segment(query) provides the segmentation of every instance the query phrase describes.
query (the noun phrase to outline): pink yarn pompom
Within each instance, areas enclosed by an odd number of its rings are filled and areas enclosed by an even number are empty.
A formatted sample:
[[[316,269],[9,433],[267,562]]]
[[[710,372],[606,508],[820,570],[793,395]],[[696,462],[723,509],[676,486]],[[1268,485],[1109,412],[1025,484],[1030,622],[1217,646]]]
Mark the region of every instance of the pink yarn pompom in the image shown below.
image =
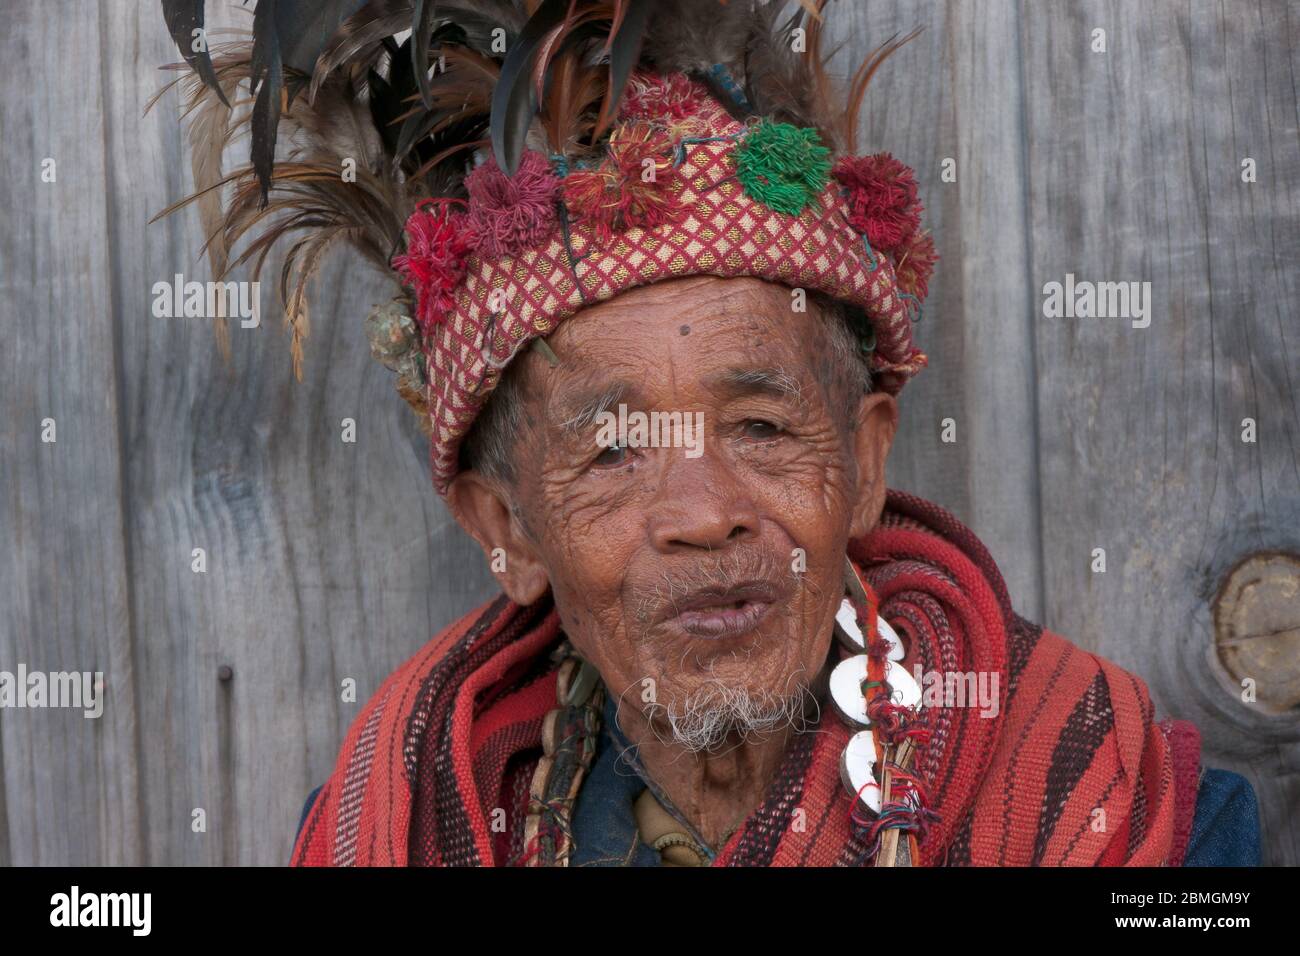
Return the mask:
[[[492,258],[517,255],[524,250],[542,244],[557,225],[556,200],[561,180],[552,173],[548,160],[541,154],[530,150],[525,152],[514,176],[507,176],[491,157],[467,175],[465,182],[469,197],[467,220],[477,236],[479,253]]]
[[[475,234],[465,215],[452,209],[452,205],[460,200],[426,199],[420,203],[405,224],[407,251],[393,258],[392,265],[401,277],[403,284],[415,291],[417,304],[416,319],[422,332],[427,336],[455,305],[454,291],[466,274],[466,258],[475,246]]]

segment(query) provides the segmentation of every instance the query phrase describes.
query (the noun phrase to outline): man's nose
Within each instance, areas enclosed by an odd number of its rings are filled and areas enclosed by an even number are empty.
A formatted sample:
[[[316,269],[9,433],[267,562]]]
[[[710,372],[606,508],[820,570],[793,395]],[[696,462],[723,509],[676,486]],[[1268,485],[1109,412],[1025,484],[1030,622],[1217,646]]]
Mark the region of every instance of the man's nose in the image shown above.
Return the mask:
[[[717,457],[707,452],[699,458],[676,460],[666,469],[650,519],[649,531],[654,547],[664,553],[685,549],[713,550],[757,537],[760,530],[759,512],[747,490]]]

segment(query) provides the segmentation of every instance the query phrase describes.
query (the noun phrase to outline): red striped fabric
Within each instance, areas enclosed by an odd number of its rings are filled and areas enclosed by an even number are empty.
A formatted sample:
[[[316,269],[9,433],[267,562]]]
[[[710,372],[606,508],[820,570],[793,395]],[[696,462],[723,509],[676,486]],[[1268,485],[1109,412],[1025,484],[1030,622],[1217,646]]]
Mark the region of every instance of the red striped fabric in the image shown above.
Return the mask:
[[[1181,722],[1155,723],[1149,692],[1139,678],[1014,615],[997,566],[977,539],[946,511],[912,496],[891,492],[880,527],[849,550],[879,600],[882,614],[906,634],[910,655],[926,670],[982,671],[999,679],[998,714],[982,717],[977,707],[931,707],[932,736],[915,763],[940,819],[919,846],[922,865],[1177,865],[1185,852],[1195,798],[1200,743],[1194,728]],[[450,626],[386,680],[355,720],[294,848],[293,865],[508,865],[520,856],[528,768],[540,755],[542,719],[554,705],[555,676],[547,655],[562,637],[556,612],[547,604],[524,609],[500,597]],[[839,777],[839,757],[850,732],[834,719],[795,740],[764,801],[719,853],[714,865],[860,865],[870,861]],[[503,811],[508,834],[491,829]]]

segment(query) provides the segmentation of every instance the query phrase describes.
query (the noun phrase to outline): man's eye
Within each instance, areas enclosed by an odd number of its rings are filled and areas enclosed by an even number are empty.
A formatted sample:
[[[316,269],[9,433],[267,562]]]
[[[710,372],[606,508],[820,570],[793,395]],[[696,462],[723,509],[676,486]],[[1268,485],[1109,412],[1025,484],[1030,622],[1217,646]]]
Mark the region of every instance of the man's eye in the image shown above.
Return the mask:
[[[743,424],[743,433],[746,438],[758,440],[767,440],[775,437],[782,431],[778,425],[764,420],[749,420]]]
[[[595,459],[593,464],[598,467],[613,467],[624,464],[627,459],[628,450],[626,446],[616,444],[606,447]]]

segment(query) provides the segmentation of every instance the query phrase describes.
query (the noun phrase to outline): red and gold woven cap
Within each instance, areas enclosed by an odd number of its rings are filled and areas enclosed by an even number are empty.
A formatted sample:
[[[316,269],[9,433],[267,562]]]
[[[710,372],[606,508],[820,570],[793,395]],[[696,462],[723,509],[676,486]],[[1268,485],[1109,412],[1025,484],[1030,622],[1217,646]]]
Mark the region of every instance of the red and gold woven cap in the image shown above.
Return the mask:
[[[871,367],[877,388],[895,395],[928,361],[913,341],[912,324],[918,316],[935,257],[932,240],[919,226],[921,208],[911,170],[886,154],[833,160],[813,130],[764,121],[741,123],[703,86],[681,74],[634,76],[601,161],[580,167],[530,151],[512,178],[490,161],[470,176],[468,203],[426,203],[407,220],[407,252],[393,261],[415,297],[426,357],[434,484],[443,495],[459,469],[459,445],[490,396],[506,366],[529,344],[584,308],[638,286],[686,276],[754,277],[828,295],[864,310],[876,335]]]

